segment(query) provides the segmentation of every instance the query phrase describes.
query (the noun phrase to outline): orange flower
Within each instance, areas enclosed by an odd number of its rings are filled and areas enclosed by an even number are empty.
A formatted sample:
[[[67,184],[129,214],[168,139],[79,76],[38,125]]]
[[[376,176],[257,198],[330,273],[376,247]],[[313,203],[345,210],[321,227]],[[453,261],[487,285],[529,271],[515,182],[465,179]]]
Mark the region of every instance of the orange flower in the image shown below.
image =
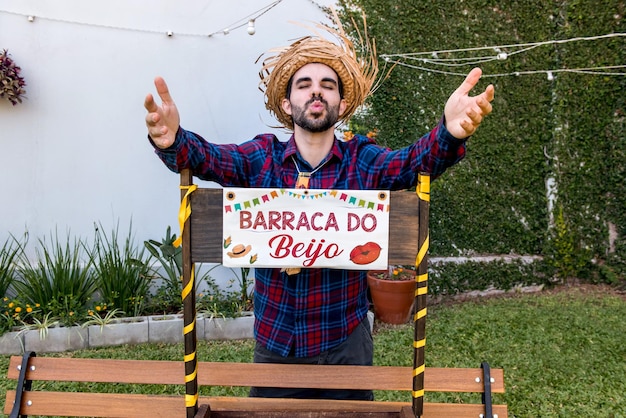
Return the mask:
[[[371,139],[376,138],[378,134],[378,129],[373,129],[375,130],[369,131],[366,135],[367,137]]]

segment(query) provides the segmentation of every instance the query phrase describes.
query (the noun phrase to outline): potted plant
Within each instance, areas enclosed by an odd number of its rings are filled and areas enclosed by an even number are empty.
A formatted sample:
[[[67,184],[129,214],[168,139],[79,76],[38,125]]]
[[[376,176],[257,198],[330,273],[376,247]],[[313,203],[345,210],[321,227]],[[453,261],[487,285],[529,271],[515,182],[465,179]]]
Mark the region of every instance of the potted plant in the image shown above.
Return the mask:
[[[20,75],[21,68],[15,64],[7,50],[0,50],[0,98],[5,98],[13,104],[14,106],[19,103],[22,103],[22,98],[25,93],[24,87],[26,84],[24,80]]]
[[[407,322],[410,318],[415,297],[415,278],[416,272],[414,266],[390,266],[388,270],[374,270],[368,271],[367,278],[371,297],[374,308],[375,317],[382,322],[393,324],[402,324]]]

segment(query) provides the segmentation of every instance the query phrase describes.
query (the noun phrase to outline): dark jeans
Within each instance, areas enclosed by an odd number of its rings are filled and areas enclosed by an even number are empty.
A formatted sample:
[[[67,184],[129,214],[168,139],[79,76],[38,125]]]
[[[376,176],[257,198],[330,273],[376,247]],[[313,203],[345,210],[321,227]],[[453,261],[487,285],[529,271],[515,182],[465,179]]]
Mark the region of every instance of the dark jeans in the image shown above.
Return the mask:
[[[316,356],[299,358],[292,355],[284,357],[268,350],[260,344],[256,343],[254,354],[254,363],[304,364],[349,365],[373,365],[373,341],[367,316],[343,343],[331,349]],[[318,399],[370,400],[374,399],[372,390],[309,389],[305,388],[284,388],[262,387],[252,387],[250,391],[251,397]]]

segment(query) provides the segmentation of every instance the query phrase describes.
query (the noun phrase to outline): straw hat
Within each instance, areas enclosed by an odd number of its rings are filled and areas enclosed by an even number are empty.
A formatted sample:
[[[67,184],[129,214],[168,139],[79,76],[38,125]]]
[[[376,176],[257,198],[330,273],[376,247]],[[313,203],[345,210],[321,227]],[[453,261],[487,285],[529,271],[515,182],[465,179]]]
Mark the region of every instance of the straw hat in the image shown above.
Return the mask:
[[[272,55],[264,59],[259,73],[261,80],[258,88],[265,93],[266,108],[273,114],[283,127],[293,130],[293,122],[291,116],[284,112],[282,108],[282,100],[286,97],[287,87],[294,73],[306,64],[313,63],[321,63],[329,66],[336,72],[343,85],[343,97],[346,103],[346,109],[339,117],[339,121],[345,121],[350,118],[371,92],[378,72],[378,66],[375,51],[375,46],[366,38],[361,40],[361,49],[366,55],[366,59],[358,59],[354,43],[346,35],[336,14],[334,14],[335,22],[338,26],[338,30],[321,25],[317,26],[337,39],[337,44],[323,37],[318,33],[314,36],[307,36],[297,40],[287,47],[275,49],[268,52]]]
[[[249,253],[251,249],[251,245],[244,246],[243,244],[238,244],[233,247],[232,251],[228,252],[227,255],[232,258],[239,258],[243,257]]]

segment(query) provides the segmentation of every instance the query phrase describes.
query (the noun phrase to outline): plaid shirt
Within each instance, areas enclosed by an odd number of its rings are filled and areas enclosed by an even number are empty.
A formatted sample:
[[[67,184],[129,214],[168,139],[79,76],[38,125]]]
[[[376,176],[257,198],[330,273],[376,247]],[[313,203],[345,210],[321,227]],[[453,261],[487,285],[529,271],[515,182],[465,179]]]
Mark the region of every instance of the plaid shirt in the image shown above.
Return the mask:
[[[343,342],[360,322],[366,317],[368,309],[366,271],[326,269],[303,269],[296,275],[287,275],[278,269],[256,268],[255,273],[255,293],[254,300],[256,340],[270,350],[285,356],[291,353],[298,357],[314,356]],[[416,186],[418,172],[428,172],[434,179],[465,156],[465,141],[453,138],[441,121],[438,126],[415,143],[405,148],[395,151],[376,145],[374,140],[358,135],[346,142],[335,140],[331,151],[322,162],[323,166],[310,177],[309,188],[324,189],[368,189],[397,190]],[[238,145],[210,144],[195,134],[181,128],[177,133],[175,144],[165,150],[156,149],[156,153],[171,171],[178,172],[184,168],[192,168],[194,175],[201,179],[214,181],[226,187],[294,188],[299,174],[291,156],[296,160],[301,171],[314,171],[307,162],[300,157],[293,136],[286,142],[280,142],[273,134],[264,134]]]

